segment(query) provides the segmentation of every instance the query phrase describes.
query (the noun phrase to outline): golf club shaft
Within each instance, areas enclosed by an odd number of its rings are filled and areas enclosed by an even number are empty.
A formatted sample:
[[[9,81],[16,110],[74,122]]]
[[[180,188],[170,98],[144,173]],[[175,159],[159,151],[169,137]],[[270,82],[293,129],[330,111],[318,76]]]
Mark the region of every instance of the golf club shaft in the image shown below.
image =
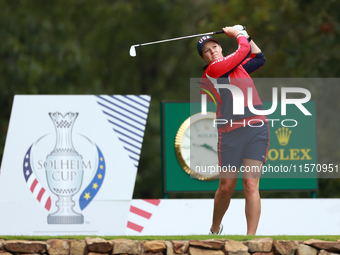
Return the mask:
[[[224,33],[222,29],[221,31],[210,32],[208,33],[192,35],[180,37],[176,38],[168,39],[157,41],[151,42],[140,44],[134,45],[135,47],[139,46],[143,46],[147,45],[160,43],[165,42],[178,40],[190,38],[202,36],[206,35],[210,35]]]

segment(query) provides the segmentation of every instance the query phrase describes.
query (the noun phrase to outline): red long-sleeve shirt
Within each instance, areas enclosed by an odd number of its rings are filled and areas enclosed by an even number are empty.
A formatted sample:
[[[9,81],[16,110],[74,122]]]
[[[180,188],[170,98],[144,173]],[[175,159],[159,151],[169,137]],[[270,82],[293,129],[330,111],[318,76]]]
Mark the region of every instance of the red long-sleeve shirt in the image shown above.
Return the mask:
[[[258,110],[263,110],[263,106],[258,94],[255,86],[249,74],[255,71],[265,64],[265,58],[263,53],[251,54],[251,48],[245,36],[239,36],[237,39],[238,45],[238,49],[233,53],[225,57],[216,60],[210,63],[206,68],[202,77],[201,88],[206,89],[212,93],[212,95],[220,97],[222,104],[217,101],[216,118],[219,119],[223,119],[228,121],[228,123],[223,125],[218,125],[218,132],[227,132],[239,127],[244,126],[243,124],[234,124],[231,126],[231,121],[239,123],[248,123],[249,120],[260,120],[266,121],[266,116],[257,116],[251,112],[248,107],[248,87],[252,88],[252,100],[254,108]],[[244,115],[233,115],[233,95],[229,89],[215,88],[214,84],[228,84],[236,86],[241,90],[244,96]],[[207,98],[212,102],[214,100],[207,94]],[[251,124],[255,124],[257,121],[252,121]],[[206,93],[202,89],[200,93]]]

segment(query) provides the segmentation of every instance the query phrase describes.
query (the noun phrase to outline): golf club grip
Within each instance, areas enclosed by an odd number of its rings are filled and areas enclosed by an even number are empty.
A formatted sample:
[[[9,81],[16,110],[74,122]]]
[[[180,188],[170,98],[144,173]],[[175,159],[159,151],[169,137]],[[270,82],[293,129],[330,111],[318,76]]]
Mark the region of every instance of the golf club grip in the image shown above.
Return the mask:
[[[225,32],[222,30],[218,31],[217,31],[212,34],[220,34]]]

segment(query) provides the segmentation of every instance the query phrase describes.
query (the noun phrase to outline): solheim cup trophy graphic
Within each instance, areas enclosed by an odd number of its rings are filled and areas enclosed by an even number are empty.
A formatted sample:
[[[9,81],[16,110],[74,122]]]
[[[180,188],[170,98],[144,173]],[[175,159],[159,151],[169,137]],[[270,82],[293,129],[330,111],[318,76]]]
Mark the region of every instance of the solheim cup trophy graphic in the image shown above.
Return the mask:
[[[80,189],[83,179],[83,157],[77,153],[73,146],[72,139],[72,129],[76,118],[79,114],[70,112],[64,115],[58,112],[53,113],[48,113],[53,121],[56,131],[56,144],[54,150],[48,155],[44,165],[46,170],[47,182],[52,193],[58,196],[58,200],[55,205],[58,207],[58,211],[48,216],[48,224],[80,224],[84,223],[84,218],[82,214],[76,213],[73,209],[75,204],[72,198]]]

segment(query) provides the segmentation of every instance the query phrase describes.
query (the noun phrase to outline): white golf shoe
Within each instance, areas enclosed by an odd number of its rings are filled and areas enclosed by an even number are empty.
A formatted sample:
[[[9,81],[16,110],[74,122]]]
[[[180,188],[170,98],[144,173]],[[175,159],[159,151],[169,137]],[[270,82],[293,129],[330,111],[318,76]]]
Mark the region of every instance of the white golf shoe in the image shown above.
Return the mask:
[[[219,229],[218,233],[211,232],[213,231],[210,229],[209,234],[210,235],[221,235],[221,234],[223,230],[223,225],[221,224],[219,228]]]

